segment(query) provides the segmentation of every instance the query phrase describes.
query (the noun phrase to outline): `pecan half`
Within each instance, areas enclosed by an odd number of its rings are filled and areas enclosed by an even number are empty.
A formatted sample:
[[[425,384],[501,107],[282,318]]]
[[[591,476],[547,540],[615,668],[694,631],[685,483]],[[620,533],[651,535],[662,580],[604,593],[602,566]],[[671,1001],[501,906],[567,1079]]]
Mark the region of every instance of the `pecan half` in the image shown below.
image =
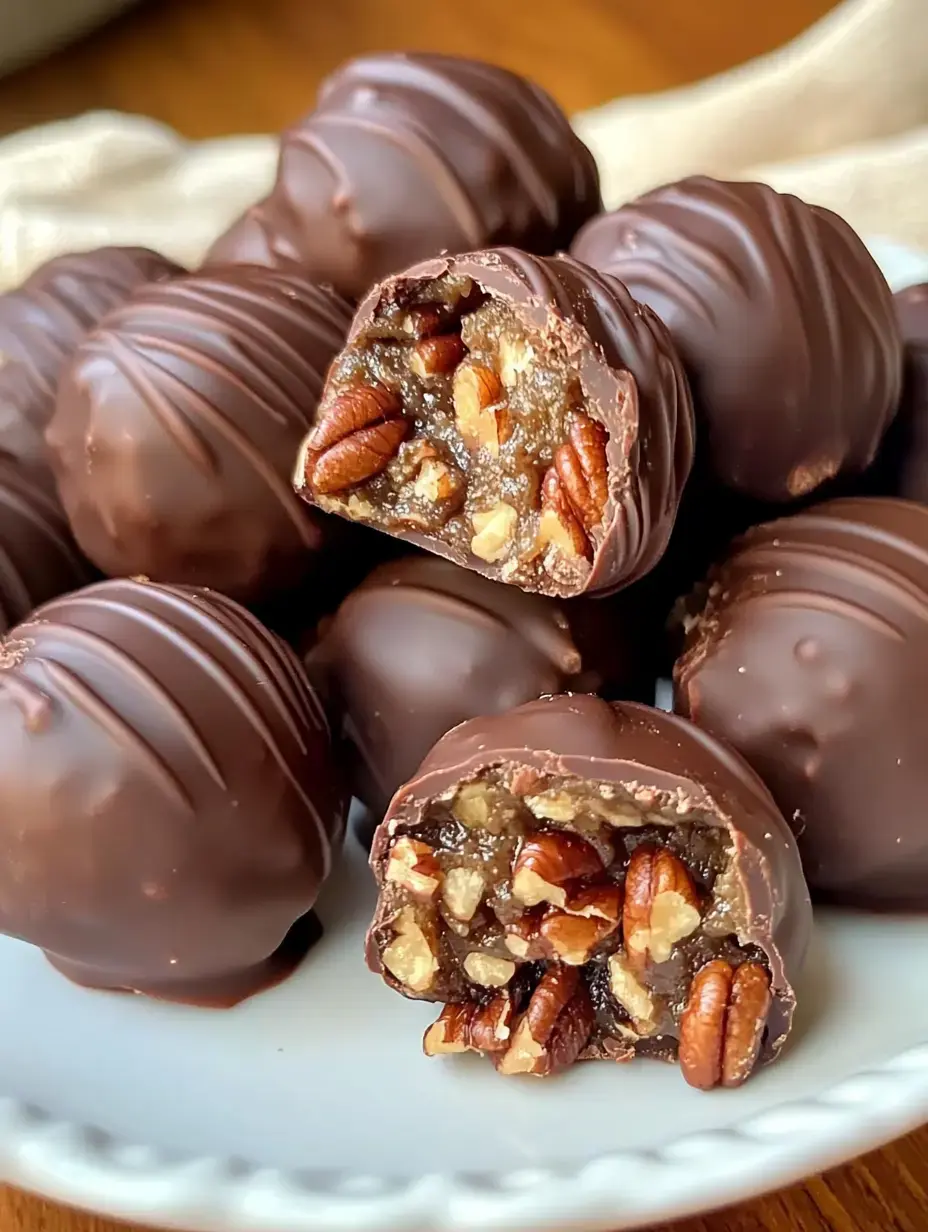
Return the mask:
[[[384,881],[399,886],[413,895],[427,900],[433,898],[441,885],[442,873],[432,848],[424,843],[404,836],[397,839],[390,851]]]
[[[547,1076],[574,1063],[586,1045],[595,1026],[595,1013],[587,990],[575,967],[552,966],[542,978],[513,1031],[510,1047],[495,1060],[498,1071],[504,1075],[525,1074]]]
[[[730,964],[721,960],[713,960],[703,966],[694,977],[686,1007],[680,1021],[679,1062],[684,1077],[689,1084],[700,1089],[710,1089],[721,1083],[728,1087],[740,1086],[753,1070],[760,1048],[771,999],[769,974],[759,963],[746,963],[733,970]]]
[[[533,906],[545,902],[563,908],[567,901],[566,884],[576,879],[604,872],[604,866],[601,858],[594,847],[579,836],[566,832],[538,832],[524,839],[513,865],[512,896],[525,906]]]
[[[512,429],[511,417],[505,403],[503,389],[500,379],[492,369],[476,363],[460,365],[455,373],[453,384],[453,401],[456,425],[466,446],[471,449],[486,448],[492,457],[498,456],[500,445],[510,438]]]
[[[328,404],[307,440],[304,461],[304,479],[312,491],[321,494],[333,493],[362,482],[381,472],[395,455],[411,426],[402,413],[402,405],[396,394],[380,385],[347,387]]]
[[[632,854],[626,874],[623,928],[626,950],[631,961],[641,963],[649,958],[658,963],[667,961],[676,943],[694,932],[701,922],[699,899],[692,880],[684,864],[669,850],[644,842]]]
[[[446,1005],[435,1023],[426,1030],[423,1042],[423,1051],[428,1056],[474,1051],[490,1053],[505,1051],[510,1041],[513,1007],[509,993],[501,993],[483,1005],[473,1002]]]
[[[617,930],[618,921],[572,915],[552,907],[544,916],[539,926],[539,936],[555,956],[567,965],[582,966],[587,962],[598,945]]]
[[[545,951],[544,956],[556,958],[569,965],[583,965],[589,960],[594,950],[605,940],[617,932],[622,908],[622,891],[617,885],[589,886],[567,896],[564,908],[550,907],[540,919],[537,930],[539,944]]]
[[[593,558],[592,545],[574,512],[555,467],[551,467],[545,474],[541,486],[541,513],[538,530],[538,542],[542,548],[554,546],[566,557],[576,557]]]
[[[465,344],[459,334],[448,334],[425,338],[415,344],[410,353],[409,360],[410,371],[421,379],[427,379],[433,376],[447,374],[453,371],[463,358],[466,352]]]
[[[608,434],[603,426],[584,414],[577,412],[571,416],[568,429],[568,440],[555,452],[554,465],[563,489],[576,517],[585,530],[589,532],[601,523],[608,494],[606,447]]]

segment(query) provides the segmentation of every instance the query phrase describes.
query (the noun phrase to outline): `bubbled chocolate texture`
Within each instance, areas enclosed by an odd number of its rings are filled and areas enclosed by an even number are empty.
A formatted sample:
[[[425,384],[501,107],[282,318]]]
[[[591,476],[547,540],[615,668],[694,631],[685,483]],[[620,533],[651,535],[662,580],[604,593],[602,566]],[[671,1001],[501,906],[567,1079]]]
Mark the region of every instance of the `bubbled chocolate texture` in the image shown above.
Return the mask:
[[[456,724],[479,715],[498,713],[547,693],[641,687],[648,681],[646,644],[632,610],[620,599],[563,603],[496,583],[433,556],[416,556],[377,567],[322,626],[318,643],[307,656],[307,667],[341,721],[351,755],[353,792],[379,816],[401,784],[411,777],[433,744]]]
[[[928,508],[895,499],[859,498],[833,501],[749,531],[711,576],[708,604],[690,632],[687,649],[676,668],[676,708],[740,751],[766,782],[797,835],[809,884],[819,897],[845,904],[878,908],[928,908],[928,825],[925,820],[928,779],[924,740],[928,731]]]
[[[901,379],[901,344],[888,285],[858,236],[836,214],[760,184],[729,183],[698,176],[656,190],[585,227],[572,246],[573,255],[622,279],[636,298],[651,307],[669,328],[688,367],[709,464],[719,480],[743,495],[765,501],[786,502],[805,496],[835,476],[860,474],[870,463],[897,406]]]
[[[180,266],[145,248],[108,247],[85,253],[58,256],[42,265],[20,287],[0,296],[0,452],[31,464],[46,463],[44,432],[54,408],[57,384],[62,371],[83,337],[112,309],[126,300],[139,285],[181,274]]]
[[[42,603],[68,591],[77,589],[95,580],[95,574],[76,546],[48,476],[43,471],[26,469],[14,460],[0,457],[0,635],[4,634]]]
[[[350,321],[349,307],[332,291],[315,286],[298,273],[242,266],[150,285],[112,313],[83,341],[63,379],[47,438],[61,495],[76,537],[86,554],[109,576],[143,575],[154,580],[208,586],[253,603],[296,586],[322,564],[326,523],[295,498],[289,481],[296,449],[312,418],[327,364],[342,343]]]
[[[312,907],[344,823],[344,800],[333,775],[328,729],[318,701],[291,651],[234,602],[213,592],[112,580],[42,606],[0,646],[0,930],[43,948],[54,964],[78,983],[200,1003],[231,1004],[285,975],[304,951]]]
[[[564,114],[542,89],[517,75],[484,63],[442,55],[391,53],[361,57],[343,66],[321,86],[317,109],[283,135],[277,180],[269,196],[247,212],[214,246],[209,260],[239,260],[274,265],[296,260],[317,280],[330,282],[349,297],[358,298],[374,283],[412,263],[445,251],[454,253],[496,244],[511,244],[545,254],[567,247],[576,230],[601,207],[598,175],[592,155],[574,134]]]

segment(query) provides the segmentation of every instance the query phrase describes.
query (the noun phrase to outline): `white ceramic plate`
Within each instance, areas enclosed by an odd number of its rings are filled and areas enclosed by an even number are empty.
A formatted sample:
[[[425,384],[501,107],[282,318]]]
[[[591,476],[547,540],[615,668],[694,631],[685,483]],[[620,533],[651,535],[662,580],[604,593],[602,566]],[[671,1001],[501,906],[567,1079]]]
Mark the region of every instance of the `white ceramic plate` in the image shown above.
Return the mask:
[[[928,920],[819,912],[812,954],[798,989],[800,1010],[792,1043],[780,1061],[739,1090],[703,1094],[686,1087],[676,1069],[655,1063],[580,1066],[550,1083],[502,1079],[477,1059],[426,1060],[418,1044],[435,1008],[402,1000],[365,971],[360,946],[374,900],[364,854],[352,839],[319,907],[328,932],[294,979],[230,1012],[201,1011],[73,988],[26,945],[0,940],[0,1177],[55,1199],[141,1222],[227,1232],[406,1232],[551,1229],[627,1229],[729,1203],[790,1182],[882,1143],[928,1119]],[[873,245],[897,286],[926,276],[926,262],[891,246]]]

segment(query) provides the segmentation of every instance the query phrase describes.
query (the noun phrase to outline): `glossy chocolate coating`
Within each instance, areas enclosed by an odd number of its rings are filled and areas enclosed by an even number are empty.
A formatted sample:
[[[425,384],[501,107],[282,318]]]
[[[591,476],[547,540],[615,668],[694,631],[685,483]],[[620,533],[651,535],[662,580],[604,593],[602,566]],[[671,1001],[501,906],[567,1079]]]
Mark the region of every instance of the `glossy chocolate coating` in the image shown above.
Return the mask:
[[[904,345],[904,366],[903,391],[898,413],[885,438],[878,461],[867,481],[867,487],[876,493],[897,496],[928,505],[928,283],[907,288],[893,296]]]
[[[925,751],[928,705],[928,507],[891,499],[848,497],[751,530],[712,575],[708,604],[693,629],[675,674],[677,708],[740,751],[763,778],[796,831],[809,883],[820,897],[849,905],[906,909],[928,908],[928,825],[925,820],[928,775]]]
[[[333,770],[329,734],[322,708],[292,652],[239,605],[213,592],[132,581],[111,581],[50,602],[0,645],[0,930],[42,947],[55,965],[79,983],[198,1003],[231,1004],[279,979],[297,960],[310,925],[306,920],[343,829],[344,801]]]
[[[869,465],[897,406],[901,379],[901,345],[888,285],[859,237],[836,214],[760,184],[730,183],[696,177],[655,190],[629,205],[592,221],[573,242],[572,255],[621,278],[638,301],[648,304],[669,327],[687,366],[711,468],[723,484],[757,500],[789,503],[837,476],[859,474]]]
[[[309,511],[292,493],[290,476],[297,447],[311,420],[327,364],[342,343],[350,321],[349,307],[333,292],[310,283],[297,271],[284,273],[244,265],[148,286],[111,314],[83,341],[63,378],[47,438],[61,495],[76,537],[86,554],[109,576],[143,575],[154,580],[209,586],[251,603],[299,586],[325,559],[326,519]]]
[[[12,459],[0,457],[0,636],[24,619],[39,605],[59,595],[86,585],[95,579],[95,574],[74,543],[68,524],[45,471],[28,469]]]
[[[578,228],[602,207],[594,158],[572,131],[564,114],[543,90],[513,73],[481,62],[434,54],[389,53],[360,57],[344,65],[323,84],[316,109],[283,135],[277,180],[269,196],[248,211],[215,245],[208,260],[241,260],[273,265],[296,261],[316,279],[332,283],[348,297],[357,298],[390,273],[442,252],[455,253],[498,244],[512,244],[545,254],[566,248]]]
[[[394,792],[411,777],[427,752],[452,726],[478,715],[499,713],[546,693],[643,687],[648,677],[646,643],[633,635],[635,611],[620,598],[598,601],[557,601],[494,582],[433,556],[414,556],[377,567],[322,627],[319,643],[307,655],[307,667],[340,722],[352,756],[352,791],[380,818]]]
[[[45,429],[54,409],[56,390],[61,373],[84,336],[112,309],[126,300],[140,285],[181,274],[181,268],[155,252],[142,248],[107,247],[86,253],[70,254],[54,258],[37,269],[20,287],[0,297],[0,451],[32,465],[46,463]]]
[[[555,341],[574,367],[591,412],[610,434],[606,449],[608,496],[601,523],[592,536],[593,561],[580,590],[566,590],[552,581],[549,592],[558,596],[613,592],[645,576],[661,558],[673,528],[681,495],[692,465],[694,449],[693,409],[689,386],[672,339],[654,313],[634,301],[620,281],[567,258],[542,258],[509,247],[423,262],[375,287],[357,309],[348,339],[349,347],[376,333],[375,321],[384,307],[409,301],[420,287],[446,275],[471,279],[480,290],[509,306],[528,327]],[[504,576],[500,566],[459,550],[422,531],[391,528],[390,533],[495,580]],[[296,479],[300,492],[310,500],[312,494],[302,485],[299,464]]]
[[[793,986],[809,942],[812,920],[808,894],[793,836],[765,787],[740,757],[714,738],[678,717],[638,704],[570,694],[536,700],[502,715],[477,718],[452,730],[429,752],[413,779],[396,794],[374,841],[370,864],[382,885],[389,845],[397,824],[423,817],[428,803],[495,766],[526,768],[545,774],[576,776],[579,780],[650,788],[674,801],[680,812],[700,811],[707,822],[727,830],[733,849],[733,875],[744,899],[738,931],[739,942],[759,947],[769,964],[773,997],[760,1063],[775,1058],[789,1033],[795,1002]],[[378,914],[369,937],[368,962],[376,972],[380,969],[374,938],[382,920]]]

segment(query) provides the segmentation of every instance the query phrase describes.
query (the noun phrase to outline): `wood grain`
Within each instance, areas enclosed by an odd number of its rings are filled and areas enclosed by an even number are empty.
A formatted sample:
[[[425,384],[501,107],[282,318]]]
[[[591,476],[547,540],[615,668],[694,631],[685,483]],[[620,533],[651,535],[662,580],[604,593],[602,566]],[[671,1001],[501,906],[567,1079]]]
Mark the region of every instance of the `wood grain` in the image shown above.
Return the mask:
[[[485,0],[455,6],[444,0],[429,6],[407,0],[178,0],[147,4],[82,43],[0,83],[0,133],[102,107],[148,114],[194,137],[279,128],[309,107],[319,79],[348,55],[367,49],[398,47],[427,48],[484,56],[537,78],[570,110],[591,106],[619,94],[663,89],[716,72],[785,42],[832,7],[831,0]],[[784,1192],[727,1211],[676,1225],[674,1232],[924,1232],[928,1222],[928,1128],[880,1152]],[[114,1232],[119,1226],[9,1190],[0,1192],[0,1228],[5,1232]]]

